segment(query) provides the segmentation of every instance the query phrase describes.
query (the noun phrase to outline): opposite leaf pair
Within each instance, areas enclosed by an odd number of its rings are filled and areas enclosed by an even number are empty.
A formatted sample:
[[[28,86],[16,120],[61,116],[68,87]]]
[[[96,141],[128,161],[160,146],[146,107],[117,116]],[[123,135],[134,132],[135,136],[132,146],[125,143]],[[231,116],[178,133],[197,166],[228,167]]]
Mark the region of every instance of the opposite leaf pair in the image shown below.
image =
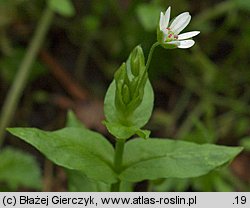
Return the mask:
[[[147,140],[141,139],[134,139],[125,143],[124,158],[121,173],[116,173],[113,166],[114,148],[103,136],[95,132],[82,128],[68,127],[57,131],[49,132],[33,128],[13,128],[9,130],[12,134],[27,142],[36,148],[41,152],[49,159],[58,165],[69,169],[83,172],[88,178],[108,184],[116,183],[119,180],[127,182],[138,182],[144,180],[151,180],[161,178],[183,178],[196,177],[207,173],[217,167],[221,166],[230,161],[243,149],[239,147],[231,147],[219,146],[211,144],[207,144],[201,145],[187,142],[164,139],[160,139],[152,138]]]

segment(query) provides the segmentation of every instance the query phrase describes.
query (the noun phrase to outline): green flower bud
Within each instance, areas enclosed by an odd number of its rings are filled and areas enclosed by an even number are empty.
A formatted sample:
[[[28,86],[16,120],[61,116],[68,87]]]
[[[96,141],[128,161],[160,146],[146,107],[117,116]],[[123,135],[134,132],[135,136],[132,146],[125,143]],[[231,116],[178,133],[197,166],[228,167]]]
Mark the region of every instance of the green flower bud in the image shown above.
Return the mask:
[[[131,72],[134,76],[138,76],[139,74],[143,69],[145,65],[145,61],[143,51],[141,47],[142,46],[136,46],[134,50],[132,52],[130,56],[130,62]]]
[[[129,93],[129,88],[125,83],[122,90],[122,95],[124,104],[127,105],[130,101],[131,103],[130,91]]]
[[[122,64],[119,69],[115,72],[114,77],[114,78],[116,81],[121,80],[125,80],[126,74],[127,74],[126,70],[126,66],[125,63],[122,63]]]
[[[138,87],[138,83],[140,79],[140,77],[134,77],[131,81],[129,87],[131,94],[132,94],[131,97],[135,97],[133,95],[137,88]]]
[[[120,111],[124,111],[126,106],[124,105],[123,100],[122,92],[123,82],[121,79],[120,81],[118,80],[116,81],[116,85],[115,100],[115,104],[116,108],[120,110]]]
[[[125,76],[126,78],[126,66],[124,62],[120,67],[115,73],[114,77],[116,86],[115,99],[115,104],[116,108],[120,110],[121,111],[123,111],[125,108],[125,106],[123,102],[122,92]]]
[[[147,72],[145,69],[145,64],[143,52],[141,47],[137,46],[131,53],[127,62],[122,64],[115,74],[114,78],[115,78],[116,89],[115,96],[115,105],[118,111],[122,114],[127,116],[135,111],[136,109],[141,103],[143,99],[145,86],[148,76]]]

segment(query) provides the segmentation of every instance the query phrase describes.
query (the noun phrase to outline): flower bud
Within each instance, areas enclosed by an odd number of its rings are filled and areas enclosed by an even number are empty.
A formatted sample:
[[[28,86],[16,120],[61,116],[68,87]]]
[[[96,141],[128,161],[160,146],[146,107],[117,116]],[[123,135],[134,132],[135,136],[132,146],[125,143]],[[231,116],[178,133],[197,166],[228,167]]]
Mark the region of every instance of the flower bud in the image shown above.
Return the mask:
[[[129,88],[125,83],[122,90],[123,100],[124,104],[127,105],[131,100],[129,89]]]
[[[142,46],[137,46],[132,52],[130,56],[130,63],[131,71],[134,76],[138,76],[141,70],[143,70],[143,68],[145,65],[145,63],[143,51],[141,47]]]
[[[115,74],[114,78],[115,78],[116,89],[115,96],[115,105],[117,110],[121,113],[127,116],[135,111],[136,109],[141,103],[143,99],[145,85],[148,78],[147,72],[145,66],[144,55],[141,47],[137,46],[131,53],[127,62],[122,64]]]
[[[126,74],[127,74],[126,70],[126,66],[125,63],[122,63],[122,64],[119,69],[115,72],[114,77],[114,78],[116,81],[121,80],[125,80]]]

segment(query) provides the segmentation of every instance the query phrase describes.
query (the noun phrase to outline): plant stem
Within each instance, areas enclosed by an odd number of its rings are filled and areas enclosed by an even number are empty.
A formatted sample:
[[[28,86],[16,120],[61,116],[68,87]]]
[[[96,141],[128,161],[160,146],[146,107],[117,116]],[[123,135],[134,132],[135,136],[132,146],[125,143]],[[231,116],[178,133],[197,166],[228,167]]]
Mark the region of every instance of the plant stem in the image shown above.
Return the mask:
[[[155,42],[151,47],[149,52],[147,61],[146,66],[146,72],[148,70],[150,62],[151,62],[153,52],[154,52],[155,47],[156,47],[161,44],[159,42]]]
[[[115,148],[114,165],[115,172],[118,174],[121,172],[122,166],[122,160],[123,156],[124,146],[126,140],[122,139],[117,139],[116,141]],[[160,45],[160,43],[159,42],[155,42],[151,47],[149,52],[147,61],[145,69],[147,69],[144,71],[147,71],[152,58],[152,55],[156,46]],[[111,185],[111,191],[114,192],[119,192],[120,188],[121,181],[118,178],[118,182]]]
[[[125,140],[123,139],[118,139],[116,140],[115,149],[114,164],[114,168],[117,174],[119,174],[121,171],[122,167],[122,163],[124,148]],[[111,185],[111,191],[114,192],[119,192],[120,186],[121,181],[120,180],[116,183]]]
[[[43,13],[41,18],[39,22],[33,37],[31,41],[27,50],[27,52],[21,63],[13,84],[10,89],[3,105],[0,120],[0,146],[3,144],[5,129],[9,124],[15,112],[20,98],[27,81],[30,71],[32,65],[34,61],[43,42],[48,30],[53,18],[53,12],[48,8],[46,8]]]

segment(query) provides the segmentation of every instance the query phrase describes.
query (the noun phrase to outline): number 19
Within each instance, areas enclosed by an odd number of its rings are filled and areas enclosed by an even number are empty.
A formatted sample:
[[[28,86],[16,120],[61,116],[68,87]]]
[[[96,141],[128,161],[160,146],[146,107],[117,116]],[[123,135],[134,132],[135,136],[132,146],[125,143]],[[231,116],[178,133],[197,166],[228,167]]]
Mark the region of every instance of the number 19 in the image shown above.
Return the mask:
[[[246,204],[246,196],[240,196],[242,197],[236,196],[235,199],[236,199],[236,203],[239,204]]]

